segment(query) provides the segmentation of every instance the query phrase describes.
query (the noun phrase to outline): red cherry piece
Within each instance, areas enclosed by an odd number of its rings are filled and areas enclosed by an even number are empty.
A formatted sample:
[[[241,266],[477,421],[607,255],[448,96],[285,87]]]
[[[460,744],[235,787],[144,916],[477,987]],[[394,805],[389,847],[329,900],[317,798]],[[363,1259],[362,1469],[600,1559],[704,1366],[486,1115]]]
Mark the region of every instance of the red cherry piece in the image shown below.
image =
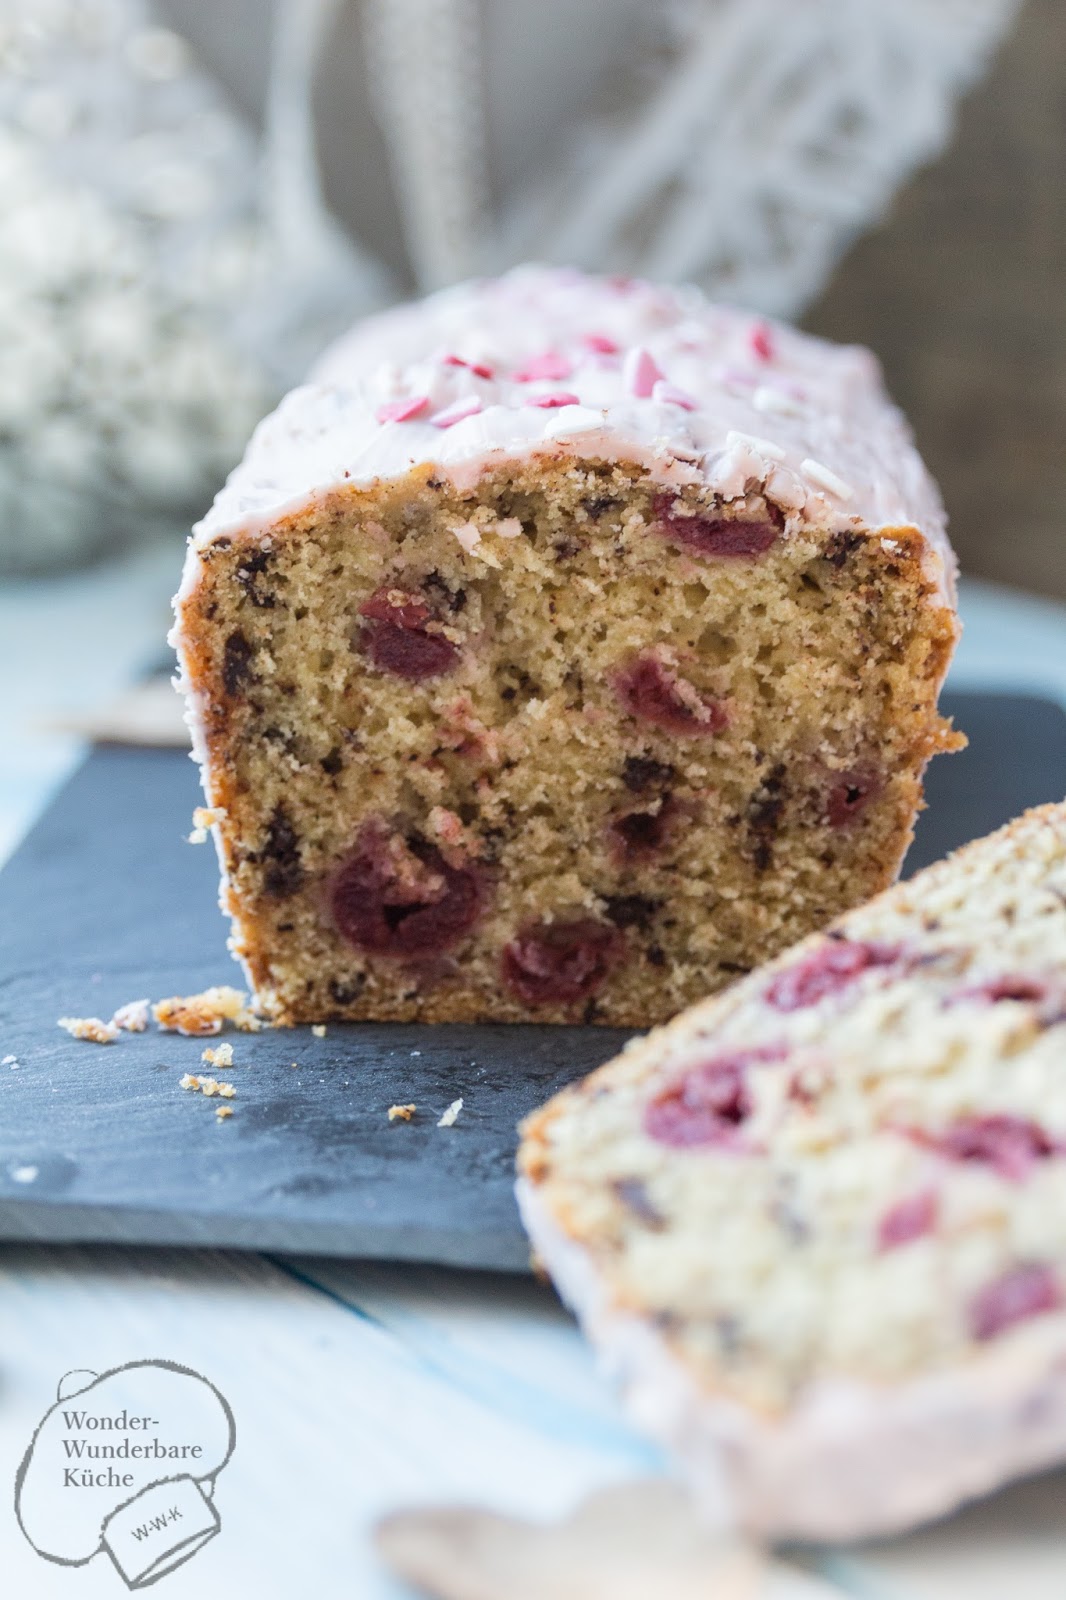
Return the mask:
[[[825,815],[829,825],[834,828],[845,827],[859,818],[871,800],[879,794],[883,786],[880,776],[867,770],[853,769],[840,774],[837,781],[829,791],[826,801]]]
[[[713,699],[704,696],[654,656],[637,656],[615,674],[614,687],[626,711],[635,718],[676,734],[691,737],[705,737],[719,733],[727,725],[728,717],[723,707]]]
[[[839,993],[870,968],[888,967],[896,963],[900,956],[899,949],[843,940],[829,939],[801,961],[779,973],[769,984],[765,999],[778,1010],[789,1012],[815,1004],[828,996]]]
[[[658,496],[653,504],[654,530],[671,541],[703,557],[750,558],[763,554],[779,538],[781,522],[772,518],[748,521],[731,518],[680,514],[674,508],[677,503],[666,496]]]
[[[972,1334],[978,1341],[987,1341],[1020,1322],[1037,1315],[1057,1309],[1061,1303],[1061,1294],[1055,1275],[1048,1266],[1041,1264],[1026,1264],[1011,1269],[982,1289],[972,1301],[969,1310],[969,1318]]]
[[[360,647],[374,665],[381,670],[411,681],[419,681],[441,676],[455,665],[459,653],[455,644],[441,634],[428,631],[427,624],[436,620],[428,605],[409,592],[393,588],[380,588],[360,608],[360,616],[366,620],[360,632]]]
[[[740,1151],[746,1147],[739,1131],[755,1107],[747,1080],[749,1068],[754,1065],[783,1059],[784,1050],[780,1047],[733,1052],[693,1067],[648,1103],[643,1118],[645,1132],[659,1143],[678,1148],[710,1145]]]
[[[502,957],[502,975],[511,990],[525,1005],[569,1004],[591,996],[602,984],[620,957],[623,946],[617,929],[590,918],[575,921],[534,924],[525,926],[504,949]]]
[[[886,1251],[913,1241],[929,1233],[936,1224],[938,1209],[938,1197],[934,1190],[926,1189],[903,1199],[889,1209],[882,1217],[878,1226],[878,1245],[880,1250]]]
[[[1007,1114],[961,1116],[942,1132],[931,1135],[917,1131],[912,1137],[950,1159],[961,1162],[975,1162],[991,1166],[1004,1178],[1014,1182],[1022,1181],[1038,1161],[1061,1153],[1061,1147],[1041,1125],[1031,1120]]]
[[[454,945],[472,928],[482,908],[483,897],[480,876],[473,868],[449,865],[436,848],[420,838],[407,840],[390,832],[382,821],[375,819],[362,825],[353,854],[334,876],[330,891],[330,905],[337,930],[357,948],[373,954],[412,959],[437,955]]]

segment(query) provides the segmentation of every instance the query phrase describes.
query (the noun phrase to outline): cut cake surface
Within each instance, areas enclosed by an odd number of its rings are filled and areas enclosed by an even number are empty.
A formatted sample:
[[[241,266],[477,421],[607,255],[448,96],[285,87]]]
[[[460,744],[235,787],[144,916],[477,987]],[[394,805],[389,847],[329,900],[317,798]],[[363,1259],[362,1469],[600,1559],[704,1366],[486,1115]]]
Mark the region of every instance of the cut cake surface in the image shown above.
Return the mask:
[[[234,938],[261,1006],[277,1019],[576,1020],[639,1026],[662,1020],[892,881],[909,838],[928,757],[956,741],[935,707],[956,635],[952,560],[938,498],[867,351],[839,348],[678,290],[529,267],[376,317],[347,337],[257,431],[247,455],[190,542],[174,630]]]
[[[1066,803],[1036,810],[895,888],[625,1051],[527,1120],[520,1155],[520,1203],[536,1249],[622,1383],[636,1419],[674,1450],[709,1506],[769,1534],[839,1540],[904,1527],[1066,1456]]]

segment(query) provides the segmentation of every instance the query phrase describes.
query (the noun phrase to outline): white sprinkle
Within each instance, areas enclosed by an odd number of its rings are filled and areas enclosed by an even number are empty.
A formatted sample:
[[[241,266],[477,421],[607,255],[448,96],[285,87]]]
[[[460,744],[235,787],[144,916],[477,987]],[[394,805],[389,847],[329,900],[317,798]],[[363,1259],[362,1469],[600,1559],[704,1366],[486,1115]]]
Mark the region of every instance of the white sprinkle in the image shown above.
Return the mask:
[[[16,1066],[18,1063],[18,1058],[13,1054],[7,1054],[0,1061],[0,1065],[7,1066]]]
[[[464,549],[470,554],[474,553],[481,541],[481,529],[475,522],[467,522],[452,528],[452,532]]]
[[[776,388],[761,385],[754,392],[752,399],[752,406],[761,413],[785,416],[800,415],[804,409],[797,399]]]
[[[751,449],[770,460],[781,461],[786,460],[786,451],[772,442],[740,431],[730,430],[726,437],[726,447],[730,448],[740,445]]]
[[[420,1057],[422,1053],[420,1050],[412,1050],[409,1055],[413,1058]]]
[[[521,521],[517,518],[506,518],[497,522],[494,529],[497,536],[506,539],[511,539],[521,536],[523,530]]]
[[[438,1121],[437,1127],[450,1127],[455,1123],[464,1103],[462,1097],[453,1101],[444,1112]]]
[[[852,487],[825,465],[811,458],[805,458],[801,463],[800,470],[809,480],[844,501],[849,500],[853,494]]]
[[[39,1175],[39,1168],[34,1165],[23,1165],[11,1169],[11,1175],[14,1181],[25,1184],[34,1182]]]
[[[899,541],[888,538],[882,538],[880,542],[882,549],[889,553],[895,553],[900,549],[900,545]]]

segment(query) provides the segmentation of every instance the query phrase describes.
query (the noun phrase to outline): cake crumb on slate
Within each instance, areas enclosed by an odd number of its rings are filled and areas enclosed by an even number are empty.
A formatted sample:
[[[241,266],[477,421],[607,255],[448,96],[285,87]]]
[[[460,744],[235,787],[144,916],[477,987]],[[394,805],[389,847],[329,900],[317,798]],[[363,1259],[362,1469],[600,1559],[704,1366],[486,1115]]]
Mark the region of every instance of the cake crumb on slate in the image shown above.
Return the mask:
[[[111,1020],[111,1026],[117,1029],[132,1032],[143,1032],[147,1030],[150,1014],[150,1001],[145,997],[127,1003],[116,1009]]]
[[[388,1118],[390,1122],[399,1120],[405,1122],[411,1121],[417,1109],[414,1103],[402,1105],[398,1104],[390,1107],[388,1111]]]
[[[222,1121],[233,1116],[233,1108],[227,1105],[218,1105],[215,1110],[216,1120]]]
[[[326,1026],[323,1024],[314,1024],[311,1030],[313,1035],[318,1038],[322,1038],[326,1036],[327,1030]]]
[[[236,1095],[236,1087],[231,1083],[218,1080],[212,1077],[202,1077],[187,1073],[179,1081],[179,1087],[201,1094],[208,1098],[220,1097],[224,1099],[233,1099]]]
[[[215,1047],[208,1047],[203,1050],[201,1059],[210,1065],[221,1068],[227,1068],[233,1065],[233,1047],[229,1042],[225,1042]]]
[[[201,1036],[218,1034],[227,1020],[240,1031],[257,1031],[261,1023],[247,1007],[247,995],[229,986],[214,986],[200,993],[185,997],[175,996],[158,1002],[152,1009],[156,1022],[163,1031],[172,1031],[188,1036]]]
[[[96,1017],[60,1017],[57,1024],[77,1039],[102,1044],[112,1043],[118,1037],[119,1029],[112,1023],[107,1023]]]
[[[463,1106],[463,1098],[459,1097],[450,1104],[438,1120],[438,1127],[450,1127],[454,1125]]]

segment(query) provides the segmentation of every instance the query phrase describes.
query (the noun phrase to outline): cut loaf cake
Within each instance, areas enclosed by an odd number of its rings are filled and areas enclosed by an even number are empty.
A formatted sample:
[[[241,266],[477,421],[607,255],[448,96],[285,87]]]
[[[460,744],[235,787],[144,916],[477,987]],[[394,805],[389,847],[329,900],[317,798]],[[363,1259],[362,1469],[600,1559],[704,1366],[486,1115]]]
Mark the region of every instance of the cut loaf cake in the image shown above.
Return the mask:
[[[636,1419],[674,1449],[708,1505],[769,1534],[836,1539],[904,1527],[1066,1455],[1066,803],[1037,810],[896,888],[626,1051],[528,1119],[520,1155],[520,1203],[537,1252],[621,1379]]]
[[[935,704],[956,636],[951,560],[939,501],[869,355],[706,303],[697,293],[528,267],[495,282],[461,286],[362,324],[266,422],[190,544],[174,630],[238,954],[264,1009],[278,1019],[579,1020],[635,1026],[663,1019],[891,882],[909,838],[928,757],[955,742]]]

